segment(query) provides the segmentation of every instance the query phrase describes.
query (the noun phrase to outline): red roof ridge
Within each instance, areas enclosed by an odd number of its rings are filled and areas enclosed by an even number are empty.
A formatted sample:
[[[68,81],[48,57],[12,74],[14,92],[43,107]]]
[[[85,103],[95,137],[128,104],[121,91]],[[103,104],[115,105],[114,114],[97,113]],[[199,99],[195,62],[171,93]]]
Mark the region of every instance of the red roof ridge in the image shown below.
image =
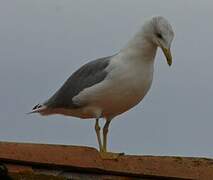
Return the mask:
[[[16,173],[26,171],[33,173],[35,168],[50,169],[56,169],[65,170],[71,172],[79,172],[109,175],[118,175],[124,177],[130,177],[134,176],[139,178],[146,177],[146,178],[153,177],[157,178],[160,177],[172,179],[172,178],[181,179],[199,179],[208,180],[213,179],[213,160],[205,158],[181,157],[157,156],[145,156],[127,155],[121,156],[116,160],[104,160],[100,157],[99,152],[95,148],[80,146],[57,145],[45,144],[19,143],[7,142],[0,142],[0,162],[5,164],[11,173]],[[18,167],[19,169],[15,168],[13,167]]]

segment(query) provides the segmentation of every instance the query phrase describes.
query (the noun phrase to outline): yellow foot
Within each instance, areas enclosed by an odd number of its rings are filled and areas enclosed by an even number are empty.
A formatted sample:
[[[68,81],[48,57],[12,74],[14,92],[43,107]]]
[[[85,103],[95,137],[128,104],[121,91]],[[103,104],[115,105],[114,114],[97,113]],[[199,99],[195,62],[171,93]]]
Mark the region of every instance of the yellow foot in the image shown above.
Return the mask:
[[[121,156],[125,154],[123,153],[119,153],[105,152],[100,152],[100,155],[103,160],[116,160]]]

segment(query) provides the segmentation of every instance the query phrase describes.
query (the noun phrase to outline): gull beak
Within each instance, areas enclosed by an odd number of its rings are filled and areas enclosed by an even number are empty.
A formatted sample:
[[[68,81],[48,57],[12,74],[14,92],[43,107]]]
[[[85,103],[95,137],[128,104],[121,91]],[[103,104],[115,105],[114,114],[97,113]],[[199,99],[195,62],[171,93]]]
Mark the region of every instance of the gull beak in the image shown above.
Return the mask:
[[[164,48],[162,45],[161,48],[167,60],[168,65],[171,66],[172,64],[172,57],[171,52],[169,48]]]

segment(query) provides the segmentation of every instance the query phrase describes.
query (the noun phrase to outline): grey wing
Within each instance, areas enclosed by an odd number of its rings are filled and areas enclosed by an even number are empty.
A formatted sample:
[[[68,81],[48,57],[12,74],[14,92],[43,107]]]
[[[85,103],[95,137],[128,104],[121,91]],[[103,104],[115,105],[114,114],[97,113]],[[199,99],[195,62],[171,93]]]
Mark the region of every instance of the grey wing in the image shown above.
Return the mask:
[[[105,70],[108,65],[109,65],[112,56],[106,57],[95,60],[88,63],[84,65],[78,70],[70,76],[64,84],[49,100],[44,103],[47,107],[54,108],[77,108],[81,105],[74,104],[73,100],[73,97],[80,93],[80,92],[86,88],[90,87],[104,80],[107,75],[107,73]]]

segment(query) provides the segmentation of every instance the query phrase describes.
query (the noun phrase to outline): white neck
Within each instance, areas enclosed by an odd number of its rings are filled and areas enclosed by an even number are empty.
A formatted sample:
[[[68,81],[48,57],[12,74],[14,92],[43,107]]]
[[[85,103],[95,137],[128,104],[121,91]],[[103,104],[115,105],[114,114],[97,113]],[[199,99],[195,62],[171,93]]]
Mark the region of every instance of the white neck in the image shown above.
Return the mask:
[[[129,41],[125,47],[121,50],[119,54],[124,55],[126,55],[122,57],[128,57],[124,59],[128,59],[131,61],[137,60],[145,62],[148,64],[153,64],[157,49],[157,45],[153,44],[148,38],[145,33],[141,30]]]

